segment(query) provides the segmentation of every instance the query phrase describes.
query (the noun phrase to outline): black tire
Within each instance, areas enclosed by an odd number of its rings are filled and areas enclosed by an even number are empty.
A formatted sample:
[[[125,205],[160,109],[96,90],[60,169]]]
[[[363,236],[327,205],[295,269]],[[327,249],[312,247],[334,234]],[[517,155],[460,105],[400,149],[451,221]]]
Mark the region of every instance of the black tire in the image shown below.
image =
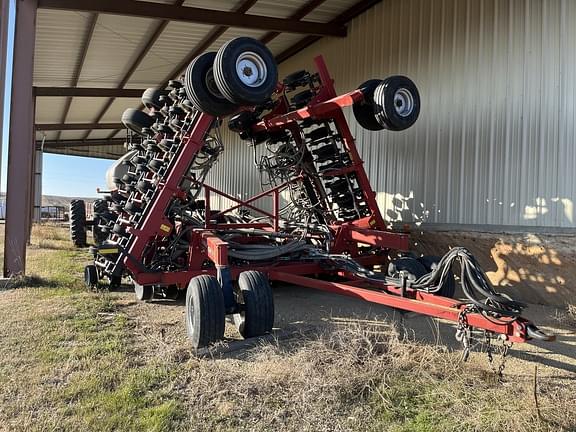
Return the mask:
[[[122,116],[122,122],[126,128],[139,135],[146,136],[146,135],[143,131],[144,128],[150,128],[154,123],[154,118],[143,112],[132,108],[127,108],[124,112]]]
[[[382,82],[383,80],[373,79],[365,82],[358,87],[362,92],[365,98],[361,102],[353,103],[353,111],[356,121],[365,129],[372,131],[379,131],[385,129],[378,121],[375,116],[374,101],[374,91]]]
[[[239,37],[229,41],[218,50],[214,64],[214,74],[217,86],[226,99],[239,105],[260,105],[267,102],[276,89],[278,77],[278,70],[274,56],[264,44],[254,39],[247,37]],[[244,62],[245,66],[240,74],[237,66],[238,62]]]
[[[237,109],[237,105],[231,102],[223,96],[216,84],[213,70],[214,60],[216,56],[216,52],[207,52],[195,58],[188,67],[185,74],[185,87],[187,96],[197,110],[217,117],[229,115]]]
[[[133,280],[133,285],[136,299],[140,301],[149,301],[153,299],[154,295],[154,287],[151,285],[142,285]],[[111,286],[112,284],[112,278],[111,280]]]
[[[97,269],[95,265],[87,265],[84,269],[84,277],[85,285],[90,289],[91,289],[97,286],[98,282],[98,274]]]
[[[418,279],[428,273],[426,269],[417,259],[410,257],[400,257],[390,263],[388,269],[388,275],[392,277],[399,277],[401,271],[408,272],[408,279],[414,281]]]
[[[159,110],[163,108],[164,104],[160,98],[163,96],[167,95],[168,92],[164,91],[154,88],[148,88],[143,92],[141,99],[144,106],[149,109]]]
[[[69,212],[70,220],[69,224],[70,232],[70,237],[73,243],[77,247],[86,247],[86,211],[85,202],[82,200],[72,200],[70,203]]]
[[[456,290],[456,281],[452,270],[450,270],[447,279],[440,289],[436,294],[440,295],[445,297],[454,298]],[[417,259],[426,269],[428,273],[436,269],[437,266],[441,259],[441,257],[435,256],[424,256]]]
[[[392,76],[387,78],[376,87],[373,97],[374,101],[375,115],[376,119],[381,126],[387,129],[395,131],[400,131],[410,127],[417,121],[420,111],[420,96],[416,85],[408,78],[404,76]]]
[[[245,271],[240,274],[238,280],[238,301],[244,310],[240,313],[234,314],[234,322],[239,331],[244,338],[254,337],[264,335],[271,332],[274,324],[274,307],[273,294],[268,279],[265,274],[255,271]]]
[[[205,347],[224,338],[225,320],[225,307],[222,289],[219,283],[215,277],[206,275],[201,275],[191,279],[186,292],[186,309],[185,316],[187,332],[192,345],[196,349]]]

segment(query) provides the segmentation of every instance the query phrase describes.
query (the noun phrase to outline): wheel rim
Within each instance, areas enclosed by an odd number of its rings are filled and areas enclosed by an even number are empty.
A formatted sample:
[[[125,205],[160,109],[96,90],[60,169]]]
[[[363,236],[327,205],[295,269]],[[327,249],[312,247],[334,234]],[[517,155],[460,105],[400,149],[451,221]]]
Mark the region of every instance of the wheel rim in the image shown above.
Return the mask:
[[[398,115],[402,117],[406,117],[410,115],[413,111],[414,107],[414,99],[412,93],[408,90],[404,88],[400,88],[394,95],[394,106],[396,111]]]
[[[253,52],[243,52],[238,58],[236,62],[236,72],[238,77],[243,84],[249,87],[258,87],[262,85],[266,79],[267,75],[267,68],[265,62],[261,56]]]
[[[215,78],[214,77],[213,68],[210,68],[206,74],[205,79],[205,84],[208,91],[214,96],[221,99],[223,96],[216,84]]]

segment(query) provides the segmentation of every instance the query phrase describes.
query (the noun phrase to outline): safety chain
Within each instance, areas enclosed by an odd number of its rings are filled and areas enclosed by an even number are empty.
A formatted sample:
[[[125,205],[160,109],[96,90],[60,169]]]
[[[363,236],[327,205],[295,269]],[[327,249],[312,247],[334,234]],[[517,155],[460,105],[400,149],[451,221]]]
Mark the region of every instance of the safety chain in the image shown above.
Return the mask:
[[[470,345],[471,335],[471,329],[467,319],[467,313],[472,311],[473,307],[468,305],[459,312],[458,319],[458,323],[455,337],[458,341],[462,343],[463,349],[462,359],[465,363],[468,359],[470,354],[471,343]]]
[[[501,352],[500,363],[497,369],[494,367],[493,360],[493,352],[492,337],[489,332],[485,331],[485,338],[486,350],[490,366],[493,371],[498,377],[498,382],[503,383],[503,374],[505,367],[506,362],[509,351],[514,343],[503,341]]]

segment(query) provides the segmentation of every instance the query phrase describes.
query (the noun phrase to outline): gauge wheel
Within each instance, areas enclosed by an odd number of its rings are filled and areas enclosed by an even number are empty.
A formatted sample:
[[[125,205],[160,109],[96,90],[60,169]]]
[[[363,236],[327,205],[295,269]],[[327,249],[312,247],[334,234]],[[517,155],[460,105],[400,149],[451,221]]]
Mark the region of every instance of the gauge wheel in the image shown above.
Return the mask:
[[[216,56],[214,64],[214,74],[219,91],[230,101],[240,105],[261,105],[267,102],[277,87],[278,73],[277,65],[274,57],[268,48],[261,42],[247,37],[239,37],[229,41],[220,48]]]

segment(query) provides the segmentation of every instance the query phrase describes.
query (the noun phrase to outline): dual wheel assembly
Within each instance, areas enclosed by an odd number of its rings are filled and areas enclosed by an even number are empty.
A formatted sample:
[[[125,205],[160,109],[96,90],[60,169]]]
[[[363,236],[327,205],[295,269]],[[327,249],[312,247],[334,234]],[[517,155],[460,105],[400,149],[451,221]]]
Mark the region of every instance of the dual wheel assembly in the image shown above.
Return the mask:
[[[195,58],[188,67],[185,74],[184,85],[188,97],[194,107],[200,111],[217,117],[229,115],[238,110],[240,106],[251,106],[265,104],[276,89],[278,78],[277,64],[272,54],[266,46],[259,41],[246,37],[240,37],[229,41],[220,48],[218,52],[207,52]]]

